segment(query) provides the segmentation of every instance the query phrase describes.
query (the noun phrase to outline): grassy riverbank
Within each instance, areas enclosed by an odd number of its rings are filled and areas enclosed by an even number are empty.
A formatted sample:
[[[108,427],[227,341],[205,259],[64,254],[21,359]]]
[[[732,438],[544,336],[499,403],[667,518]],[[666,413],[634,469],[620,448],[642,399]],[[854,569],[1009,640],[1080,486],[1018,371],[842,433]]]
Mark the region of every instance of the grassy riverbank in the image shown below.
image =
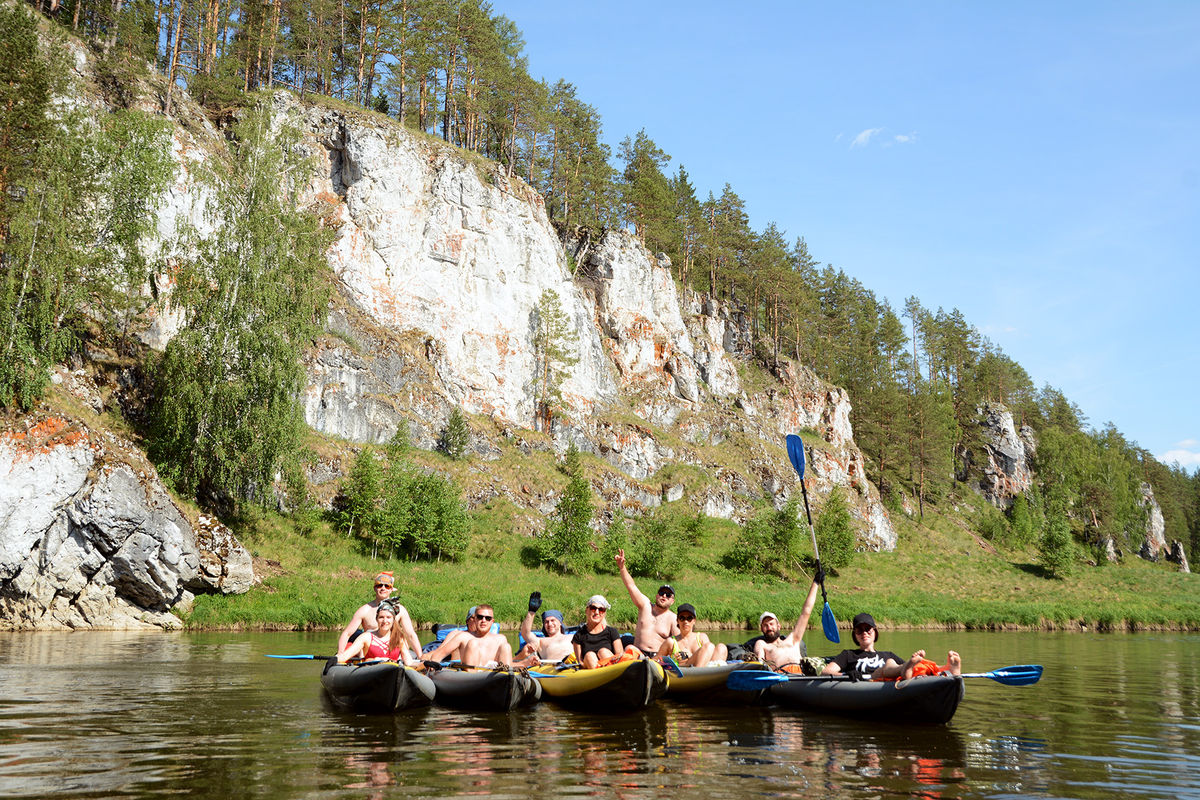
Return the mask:
[[[1036,565],[1036,553],[996,550],[969,532],[952,515],[930,516],[925,527],[897,517],[900,542],[894,553],[857,553],[853,564],[827,580],[829,603],[843,627],[859,611],[868,610],[887,627],[999,629],[1200,629],[1200,576],[1177,573],[1175,566],[1127,558],[1123,565],[1081,566],[1066,580],[1047,579]],[[505,518],[516,509],[497,508],[476,520],[477,530],[467,556],[461,563],[407,563],[370,558],[358,543],[321,525],[308,534],[298,532],[287,519],[264,515],[239,526],[237,533],[254,556],[261,584],[242,596],[200,596],[184,621],[192,629],[318,629],[340,627],[358,605],[371,597],[370,579],[382,568],[395,571],[397,596],[420,627],[459,620],[468,606],[484,600],[492,604],[506,628],[518,625],[531,590],[541,590],[547,608],[561,608],[570,624],[581,621],[583,601],[593,593],[603,593],[614,605],[609,621],[627,628],[634,618],[633,607],[618,577],[608,574],[570,576],[524,566],[519,553],[531,540],[510,530]],[[728,572],[718,562],[736,535],[734,525],[711,521],[700,545],[686,548],[683,568],[670,580],[677,591],[677,602],[693,602],[707,627],[753,628],[761,611],[770,609],[786,621],[797,617],[810,579],[798,570],[791,580],[757,578]],[[639,577],[638,585],[649,595],[662,581]]]

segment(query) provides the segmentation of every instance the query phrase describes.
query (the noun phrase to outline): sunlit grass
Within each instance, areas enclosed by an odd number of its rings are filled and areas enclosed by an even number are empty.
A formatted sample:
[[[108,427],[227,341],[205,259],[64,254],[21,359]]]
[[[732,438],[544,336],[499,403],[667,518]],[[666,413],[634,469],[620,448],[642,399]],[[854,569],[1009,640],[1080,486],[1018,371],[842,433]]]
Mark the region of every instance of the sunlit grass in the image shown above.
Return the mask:
[[[627,629],[634,620],[634,608],[619,578],[610,571],[575,576],[526,566],[521,552],[534,541],[524,531],[540,521],[535,514],[499,497],[475,512],[472,544],[463,562],[409,563],[371,557],[359,543],[322,525],[307,535],[297,532],[288,519],[266,514],[239,528],[238,534],[254,555],[263,582],[244,596],[200,596],[186,622],[195,628],[335,628],[347,621],[356,607],[371,598],[371,578],[382,568],[396,572],[396,595],[419,625],[459,621],[468,607],[482,601],[492,604],[505,627],[515,628],[525,611],[530,590],[541,591],[546,607],[562,609],[569,624],[581,621],[584,602],[593,593],[605,594],[613,604],[609,622]],[[827,580],[828,600],[843,628],[856,613],[867,610],[888,627],[979,629],[1051,628],[1077,629],[1200,628],[1200,578],[1176,572],[1173,565],[1151,564],[1132,557],[1122,564],[1099,567],[1082,565],[1066,580],[1045,578],[1032,551],[994,549],[959,526],[949,515],[927,515],[925,527],[903,518],[896,520],[901,539],[895,553],[857,553],[853,564]],[[779,615],[787,624],[799,614],[810,580],[798,566],[786,579],[733,574],[720,566],[720,557],[736,540],[737,525],[708,519],[699,545],[681,544],[684,566],[668,580],[676,588],[678,602],[692,602],[705,624],[751,629],[764,609]],[[638,578],[637,584],[651,595],[662,579]],[[546,480],[550,473],[531,469],[530,479]],[[819,609],[810,625],[818,626]]]

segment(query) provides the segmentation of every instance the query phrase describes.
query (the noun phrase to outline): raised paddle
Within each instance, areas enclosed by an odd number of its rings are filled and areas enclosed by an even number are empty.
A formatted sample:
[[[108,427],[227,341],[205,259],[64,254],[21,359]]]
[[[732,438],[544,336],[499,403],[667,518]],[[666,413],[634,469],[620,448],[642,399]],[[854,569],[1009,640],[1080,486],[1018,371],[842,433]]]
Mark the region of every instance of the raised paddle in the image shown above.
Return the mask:
[[[787,449],[790,460],[799,477],[807,520],[814,548],[814,556],[817,563],[818,573],[821,573],[819,554],[804,481],[805,458],[803,441],[796,434],[789,434],[786,438]],[[822,614],[822,626],[825,637],[832,643],[840,643],[840,637],[836,620],[828,603],[823,579],[821,585],[822,598],[824,602]]]
[[[756,691],[771,685],[796,680],[848,680],[850,676],[844,675],[814,676],[792,675],[763,670],[737,670],[730,673],[726,682],[728,688],[739,691]],[[963,674],[962,678],[988,678],[1005,685],[1014,686],[1029,685],[1038,682],[1044,669],[1041,665],[1015,665],[1001,668],[987,672]]]

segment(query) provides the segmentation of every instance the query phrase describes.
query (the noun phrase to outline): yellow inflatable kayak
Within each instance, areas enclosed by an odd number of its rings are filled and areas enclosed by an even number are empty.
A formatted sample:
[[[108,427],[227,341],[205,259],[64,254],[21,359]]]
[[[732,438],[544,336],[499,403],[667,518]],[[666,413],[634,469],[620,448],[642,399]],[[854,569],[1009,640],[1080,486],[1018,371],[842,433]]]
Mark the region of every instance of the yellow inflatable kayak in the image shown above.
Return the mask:
[[[619,662],[611,665],[588,670],[574,665],[564,668],[557,665],[544,665],[530,669],[530,675],[537,679],[541,685],[543,698],[572,708],[608,712],[624,712],[644,708],[663,695],[667,687],[667,678],[662,666],[648,659],[638,659]]]

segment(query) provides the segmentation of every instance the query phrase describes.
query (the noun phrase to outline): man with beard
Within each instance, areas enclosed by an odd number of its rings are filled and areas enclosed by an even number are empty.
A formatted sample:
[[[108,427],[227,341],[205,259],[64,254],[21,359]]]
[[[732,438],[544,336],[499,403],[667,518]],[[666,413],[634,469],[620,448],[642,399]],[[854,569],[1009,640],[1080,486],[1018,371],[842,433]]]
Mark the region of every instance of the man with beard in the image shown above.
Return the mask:
[[[780,637],[780,622],[773,612],[764,612],[760,617],[759,623],[762,636],[755,642],[754,649],[756,657],[775,670],[790,671],[800,671],[798,666],[807,653],[803,640],[803,636],[815,604],[822,574],[819,570],[813,581],[800,615],[791,633],[784,637]]]

